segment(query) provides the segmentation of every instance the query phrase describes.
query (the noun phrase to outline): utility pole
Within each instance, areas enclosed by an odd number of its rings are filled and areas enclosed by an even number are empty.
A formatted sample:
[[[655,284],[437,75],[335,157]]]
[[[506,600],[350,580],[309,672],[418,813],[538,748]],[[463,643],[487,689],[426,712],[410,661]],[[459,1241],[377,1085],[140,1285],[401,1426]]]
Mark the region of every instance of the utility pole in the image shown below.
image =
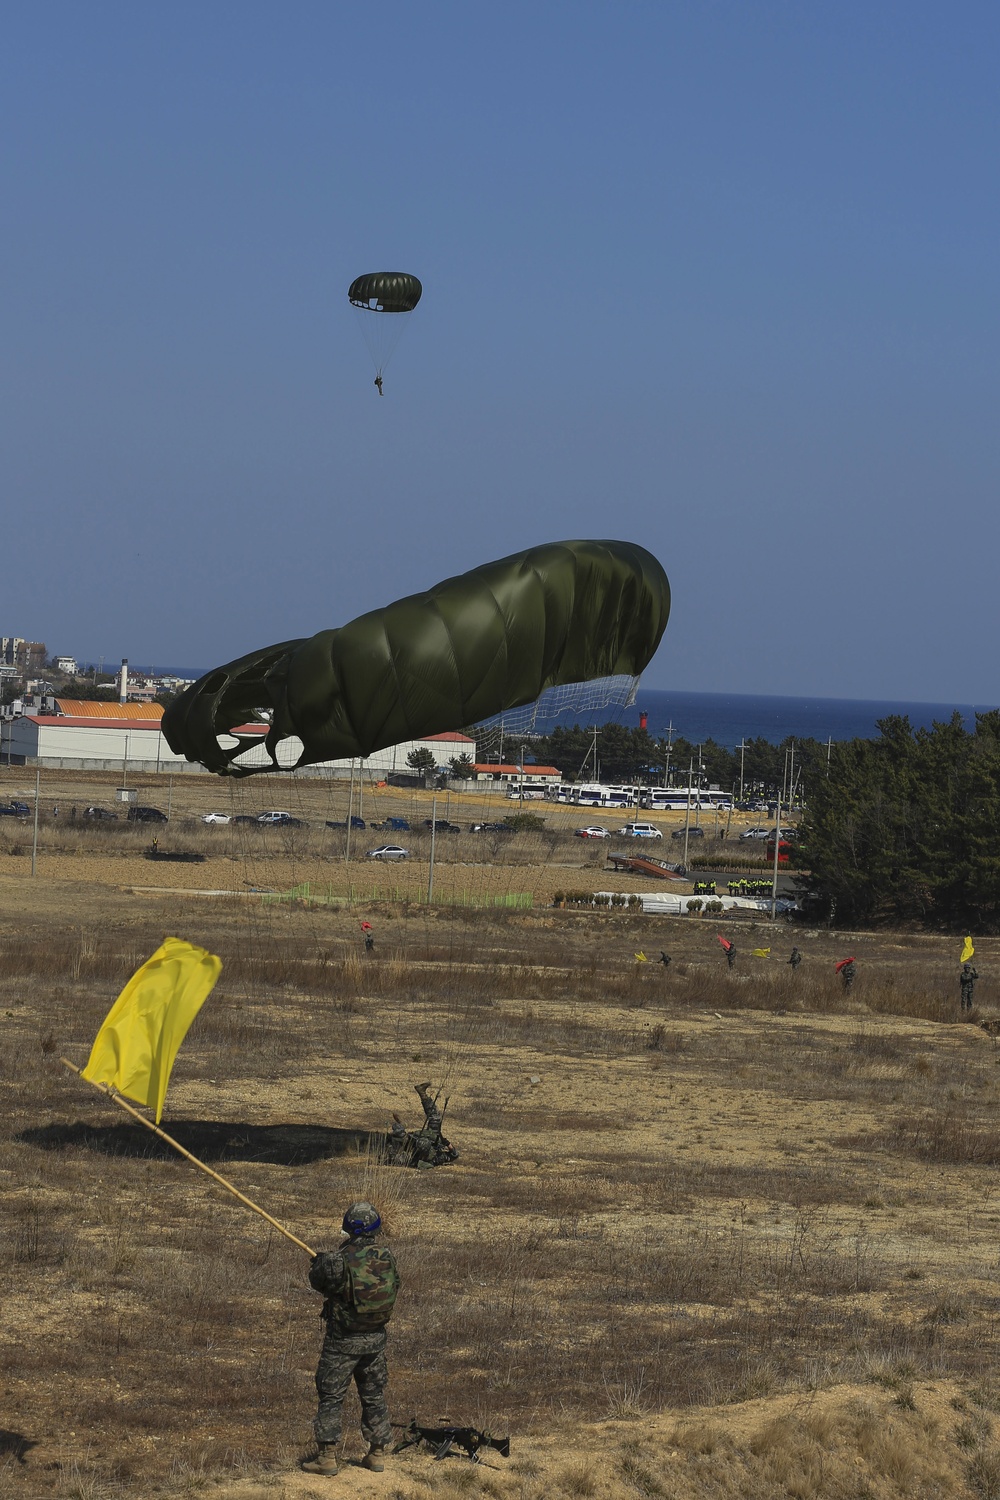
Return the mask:
[[[36,876],[37,870],[37,858],[39,815],[40,781],[40,767],[36,767],[36,777],[34,811],[33,840],[32,849],[31,872],[32,877]]]
[[[433,898],[436,827],[436,809],[437,799],[435,793],[432,799],[432,813],[430,854],[427,899],[427,904],[431,905]]]
[[[781,802],[780,797],[776,809],[776,815],[772,889],[771,908],[771,919],[773,923],[776,919],[777,884],[779,863],[779,855],[781,839]]]
[[[740,788],[739,799],[742,803],[744,799],[744,758],[746,746],[744,735],[738,747],[740,754],[740,780],[739,784]]]
[[[703,773],[702,750],[701,743],[698,746],[699,764],[698,783],[698,801],[696,805],[696,827],[700,827],[700,821],[701,791],[703,780]]]
[[[690,825],[691,799],[691,786],[693,771],[693,761],[689,761],[688,795],[686,801],[685,829],[683,859],[685,875],[687,871]]]
[[[345,864],[349,864],[350,856],[352,824],[353,808],[354,759],[352,756],[350,768],[349,801],[347,821],[345,855]]]
[[[792,740],[790,748],[789,761],[789,781],[787,802],[789,813],[791,812],[794,796],[794,788],[795,784],[794,771],[794,740]]]
[[[674,729],[671,720],[666,727],[667,741],[667,747],[665,760],[663,784],[664,789],[668,786],[668,778],[670,763],[670,757],[672,746],[672,736]]]

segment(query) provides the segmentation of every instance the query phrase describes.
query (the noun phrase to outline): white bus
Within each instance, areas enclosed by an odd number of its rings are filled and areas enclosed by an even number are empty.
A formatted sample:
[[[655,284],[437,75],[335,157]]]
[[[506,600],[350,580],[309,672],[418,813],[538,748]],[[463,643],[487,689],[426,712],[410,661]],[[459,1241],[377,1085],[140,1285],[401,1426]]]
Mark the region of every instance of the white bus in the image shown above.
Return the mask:
[[[588,784],[572,784],[558,789],[558,800],[565,800],[575,805],[599,807],[618,807],[627,808],[635,806],[637,801],[638,788],[627,786],[590,783]]]
[[[732,804],[731,793],[694,788],[649,788],[643,792],[640,802],[642,807],[657,811],[686,811],[689,806],[692,810],[713,811],[729,811]]]

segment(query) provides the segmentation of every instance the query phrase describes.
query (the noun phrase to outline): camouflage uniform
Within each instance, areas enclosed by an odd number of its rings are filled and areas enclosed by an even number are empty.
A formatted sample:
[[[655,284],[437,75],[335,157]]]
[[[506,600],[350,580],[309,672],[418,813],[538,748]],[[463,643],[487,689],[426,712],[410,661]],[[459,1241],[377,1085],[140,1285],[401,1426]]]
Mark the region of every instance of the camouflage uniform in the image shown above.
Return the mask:
[[[979,976],[972,964],[967,961],[962,967],[960,972],[961,1004],[962,1009],[972,1009],[974,1004],[974,986]]]
[[[458,1151],[442,1133],[443,1114],[429,1093],[429,1084],[414,1086],[420,1097],[425,1119],[420,1132],[408,1132],[395,1114],[388,1146],[390,1159],[398,1164],[424,1169],[451,1163],[458,1159]]]
[[[322,1252],[315,1257],[309,1272],[310,1285],[327,1296],[323,1311],[327,1329],[315,1377],[319,1404],[313,1428],[318,1445],[336,1445],[341,1439],[341,1416],[343,1403],[353,1376],[361,1403],[361,1431],[368,1443],[383,1449],[391,1442],[391,1425],[385,1394],[388,1377],[386,1354],[387,1333],[385,1328],[362,1332],[351,1332],[351,1306],[343,1299],[349,1283],[344,1255],[341,1251]],[[375,1235],[363,1235],[352,1241],[350,1245],[364,1247],[374,1243]]]

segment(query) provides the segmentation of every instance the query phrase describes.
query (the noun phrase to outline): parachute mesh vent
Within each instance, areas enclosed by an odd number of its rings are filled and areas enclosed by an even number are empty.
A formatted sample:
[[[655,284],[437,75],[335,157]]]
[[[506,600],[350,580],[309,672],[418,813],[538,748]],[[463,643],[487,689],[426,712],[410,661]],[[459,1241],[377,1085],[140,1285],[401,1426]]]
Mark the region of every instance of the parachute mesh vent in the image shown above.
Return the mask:
[[[549,733],[556,727],[572,727],[577,724],[592,726],[597,714],[612,709],[621,712],[635,701],[639,680],[638,676],[616,675],[574,684],[557,685],[546,690],[533,703],[508,710],[481,722],[470,729],[479,743],[488,744],[500,736],[539,735]]]

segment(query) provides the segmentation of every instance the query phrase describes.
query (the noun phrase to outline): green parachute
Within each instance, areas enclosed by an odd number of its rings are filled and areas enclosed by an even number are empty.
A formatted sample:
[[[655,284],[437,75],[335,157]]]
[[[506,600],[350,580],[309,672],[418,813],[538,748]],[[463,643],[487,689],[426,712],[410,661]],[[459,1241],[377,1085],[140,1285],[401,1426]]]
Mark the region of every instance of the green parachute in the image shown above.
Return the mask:
[[[670,588],[660,563],[641,546],[617,541],[568,541],[537,546],[477,568],[333,629],[259,650],[212,671],[184,691],[163,716],[163,732],[173,751],[218,773],[239,776],[367,755],[385,747],[477,724],[508,709],[535,702],[548,688],[619,676],[638,677],[655,652],[668,620]],[[278,746],[287,740],[302,742],[296,757],[278,759]],[[262,725],[268,764],[259,763]]]
[[[353,281],[348,291],[349,301],[356,310],[360,328],[372,358],[376,372],[375,383],[381,395],[383,372],[409,319],[406,315],[412,313],[421,298],[422,288],[420,281],[412,274],[397,272],[377,272],[363,275]]]

